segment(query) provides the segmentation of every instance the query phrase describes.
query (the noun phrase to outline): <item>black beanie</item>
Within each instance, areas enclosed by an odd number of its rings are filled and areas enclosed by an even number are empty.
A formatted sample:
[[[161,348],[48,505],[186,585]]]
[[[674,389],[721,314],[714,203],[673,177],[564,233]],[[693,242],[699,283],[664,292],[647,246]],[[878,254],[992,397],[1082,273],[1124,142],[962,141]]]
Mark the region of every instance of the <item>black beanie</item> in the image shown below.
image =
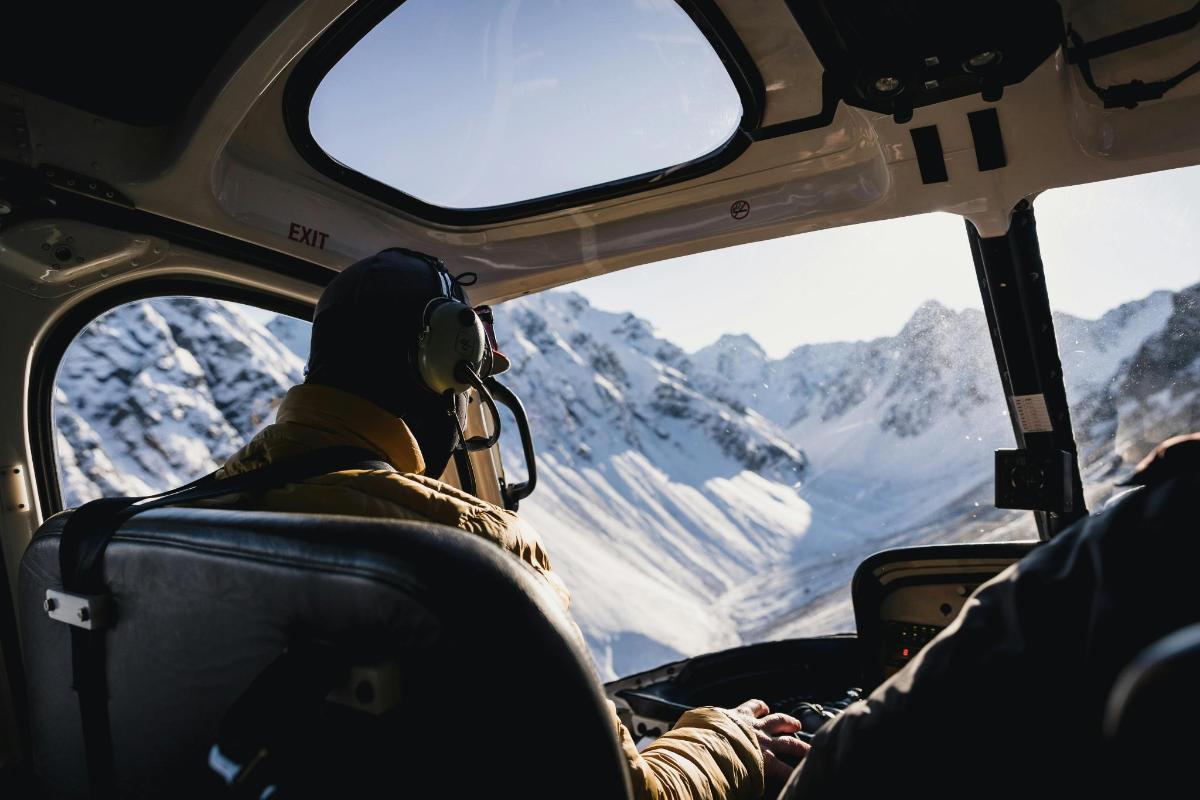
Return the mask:
[[[443,472],[457,442],[457,427],[453,415],[463,411],[454,400],[436,393],[423,384],[412,358],[422,329],[424,312],[430,300],[445,296],[442,274],[433,258],[400,249],[389,249],[351,265],[331,281],[319,299],[314,316],[310,353],[305,382],[339,389],[362,397],[402,419],[415,436],[426,465],[425,474],[436,478]]]

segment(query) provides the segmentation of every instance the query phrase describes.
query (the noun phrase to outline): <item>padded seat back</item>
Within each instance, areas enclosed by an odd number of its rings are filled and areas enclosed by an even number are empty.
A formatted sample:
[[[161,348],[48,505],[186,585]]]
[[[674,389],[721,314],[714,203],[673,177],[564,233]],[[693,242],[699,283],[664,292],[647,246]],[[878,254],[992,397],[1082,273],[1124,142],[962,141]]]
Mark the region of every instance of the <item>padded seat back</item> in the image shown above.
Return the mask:
[[[1106,737],[1112,749],[1111,763],[1116,766],[1120,778],[1135,781],[1141,786],[1167,789],[1194,781],[1195,736],[1191,728],[1200,714],[1200,624],[1193,624],[1164,637],[1140,652],[1120,674],[1109,696],[1104,723]]]
[[[146,512],[123,525],[106,551],[103,571],[116,608],[116,624],[105,633],[109,710],[117,781],[122,797],[202,795],[213,779],[205,764],[223,715],[254,679],[294,641],[319,641],[400,664],[400,703],[374,742],[395,782],[379,795],[451,797],[480,794],[501,797],[628,797],[628,775],[614,727],[583,644],[545,583],[516,558],[478,537],[438,525],[347,517],[172,508]],[[52,797],[87,797],[88,783],[77,698],[72,689],[71,627],[48,617],[43,605],[47,590],[60,587],[58,548],[66,512],[43,524],[22,559],[19,588],[20,623],[29,693],[34,769]]]

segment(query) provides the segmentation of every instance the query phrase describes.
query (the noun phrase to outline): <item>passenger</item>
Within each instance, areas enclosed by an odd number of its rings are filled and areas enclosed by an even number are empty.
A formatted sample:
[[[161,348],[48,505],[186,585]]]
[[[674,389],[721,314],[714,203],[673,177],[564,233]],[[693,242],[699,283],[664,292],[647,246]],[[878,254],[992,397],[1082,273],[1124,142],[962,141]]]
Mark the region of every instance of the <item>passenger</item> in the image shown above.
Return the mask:
[[[221,473],[227,477],[330,447],[366,448],[397,471],[347,470],[241,500],[241,507],[308,513],[329,513],[429,521],[450,525],[492,541],[534,568],[568,607],[568,596],[539,538],[517,515],[438,481],[460,440],[461,406],[424,386],[410,353],[421,332],[426,305],[444,294],[443,281],[451,280],[436,260],[396,248],[355,263],[334,279],[323,294],[315,312],[310,359],[304,384],[291,388],[277,411],[276,420],[228,460]],[[779,787],[792,770],[783,762],[802,759],[808,746],[790,734],[800,729],[800,722],[783,714],[771,714],[763,702],[751,700],[733,709],[699,708],[685,713],[675,727],[640,753],[613,709],[613,721],[627,756],[636,798],[759,798],[767,780]]]
[[[1135,772],[1141,789],[1170,776],[1148,773],[1107,744],[1101,730],[1108,697],[1120,671],[1142,650],[1163,637],[1200,620],[1200,593],[1193,591],[1200,547],[1195,510],[1200,491],[1200,432],[1167,441],[1139,465],[1129,483],[1141,486],[1070,528],[982,586],[972,595],[955,621],[906,666],[816,734],[811,752],[792,776],[783,795],[788,800],[835,797],[928,796],[1108,796]],[[1189,748],[1192,719],[1180,719],[1176,731],[1160,731],[1161,743],[1176,735]],[[1189,769],[1185,760],[1172,767],[1178,772]],[[1178,785],[1167,790],[1170,796],[1184,792]]]

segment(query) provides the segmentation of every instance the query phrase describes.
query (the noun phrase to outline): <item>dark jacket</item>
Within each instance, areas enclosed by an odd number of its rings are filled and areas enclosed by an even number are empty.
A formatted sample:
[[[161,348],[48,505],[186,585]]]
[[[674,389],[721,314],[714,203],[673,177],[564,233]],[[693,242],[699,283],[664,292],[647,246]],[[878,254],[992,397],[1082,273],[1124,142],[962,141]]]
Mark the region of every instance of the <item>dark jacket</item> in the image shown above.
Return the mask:
[[[805,761],[792,777],[782,797],[796,799],[909,795],[942,796],[1045,796],[1056,791],[1101,791],[1114,774],[1111,761],[1121,757],[1106,746],[1101,726],[1107,698],[1118,674],[1138,652],[1162,637],[1200,620],[1200,593],[1196,573],[1200,558],[1200,478],[1199,439],[1182,443],[1193,451],[1187,459],[1161,451],[1138,471],[1144,483],[1093,516],[1083,519],[977,590],[954,623],[933,640],[912,662],[819,732]],[[1186,720],[1180,734],[1194,736],[1195,720]]]

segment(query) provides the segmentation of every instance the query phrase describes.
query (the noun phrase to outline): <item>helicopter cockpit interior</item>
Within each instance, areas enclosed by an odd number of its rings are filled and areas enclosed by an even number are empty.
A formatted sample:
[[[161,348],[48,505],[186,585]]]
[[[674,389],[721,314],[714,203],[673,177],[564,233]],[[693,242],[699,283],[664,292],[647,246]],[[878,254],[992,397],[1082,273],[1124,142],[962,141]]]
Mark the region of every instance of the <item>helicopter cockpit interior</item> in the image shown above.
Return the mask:
[[[380,779],[431,764],[466,790],[518,796],[632,797],[606,702],[644,748],[696,706],[732,707],[752,696],[801,720],[803,740],[906,665],[954,620],[977,588],[1089,514],[1140,454],[1115,451],[1121,396],[1098,394],[1118,368],[1151,370],[1143,344],[1162,331],[1197,330],[1197,286],[1154,296],[1089,332],[1103,359],[1075,347],[1084,323],[1057,313],[1064,296],[1036,217],[1044,196],[1200,166],[1200,6],[1189,2],[789,0],[441,3],[430,0],[263,0],[123,8],[43,1],[10,20],[0,62],[0,370],[0,782],[21,797],[271,796],[259,759],[312,780],[308,793],[369,794]],[[466,434],[487,445],[457,453],[440,479],[542,528],[577,600],[583,640],[549,593],[491,543],[431,522],[188,508],[152,501],[121,518],[71,512],[98,497],[152,497],[206,474],[270,420],[282,391],[302,378],[312,312],[324,287],[348,265],[392,246],[433,254],[459,275],[512,371],[472,389]],[[557,290],[623,277],[633,282],[660,263],[837,231],[842,235],[933,212],[953,221],[981,348],[969,357],[989,377],[968,385],[923,368],[931,342],[961,317],[934,307],[909,362],[876,342],[770,359],[736,347],[686,353],[638,322]],[[852,412],[870,392],[920,392],[940,379],[984,409],[1008,442],[976,439],[970,410],[955,443],[928,453],[911,444],[938,420],[897,400],[881,425],[896,437],[893,472],[942,458],[936,480],[982,535],[941,537],[886,528],[886,496],[838,495],[877,537],[839,554],[844,539],[811,524],[833,495],[805,495],[849,440],[820,437],[866,424]],[[1171,382],[1178,355],[1138,400],[1158,413],[1137,434],[1146,445],[1199,428],[1200,385]],[[724,469],[661,489],[655,458],[691,431]],[[825,405],[746,408],[790,364],[789,380]],[[588,603],[635,581],[608,577],[635,560],[646,597],[619,610]],[[749,616],[737,584],[770,573],[771,625]],[[987,452],[986,483],[955,484],[957,445]],[[840,366],[852,351],[891,377],[853,388]],[[830,552],[800,565],[781,562],[807,531]],[[517,746],[537,741],[545,778],[530,786]],[[742,277],[733,262],[704,286],[716,298]],[[702,541],[677,520],[722,513]],[[680,445],[676,475],[695,473],[701,450]],[[917,255],[891,271],[898,285],[922,266]],[[620,410],[645,374],[646,403]],[[716,550],[733,554],[726,573],[705,563]],[[934,495],[928,485],[910,489],[914,505]],[[719,625],[703,615],[724,602]],[[611,86],[605,99],[579,88]]]

